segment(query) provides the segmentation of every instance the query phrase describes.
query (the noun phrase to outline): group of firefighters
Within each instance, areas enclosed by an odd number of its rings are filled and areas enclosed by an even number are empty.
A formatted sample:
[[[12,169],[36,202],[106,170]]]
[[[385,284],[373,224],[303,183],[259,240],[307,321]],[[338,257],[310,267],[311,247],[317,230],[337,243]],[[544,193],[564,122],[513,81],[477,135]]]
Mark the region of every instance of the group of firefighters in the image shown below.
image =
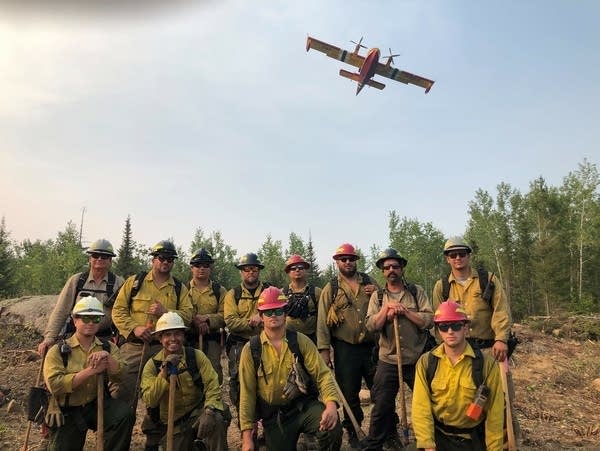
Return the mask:
[[[61,291],[38,350],[44,358],[43,377],[51,396],[45,418],[49,433],[49,450],[83,450],[87,431],[95,429],[107,450],[128,450],[140,397],[147,411],[141,426],[146,438],[144,450],[227,450],[227,431],[233,418],[241,433],[243,451],[257,450],[261,440],[268,450],[296,450],[301,442],[304,449],[340,450],[344,430],[350,448],[367,450],[400,449],[408,444],[408,421],[404,395],[404,384],[413,391],[411,421],[419,450],[500,450],[507,446],[506,429],[518,437],[518,425],[506,392],[512,392],[511,384],[501,384],[501,366],[509,356],[510,312],[500,281],[492,274],[471,267],[471,248],[460,236],[446,241],[443,252],[451,272],[436,282],[431,303],[423,287],[407,282],[403,274],[408,261],[391,247],[381,252],[376,263],[386,282],[382,288],[368,275],[357,271],[358,254],[352,244],[341,244],[333,255],[338,274],[321,289],[308,283],[310,265],[301,255],[290,255],[285,267],[290,286],[278,288],[259,278],[263,265],[255,253],[244,254],[237,263],[242,283],[228,291],[211,278],[214,260],[206,249],[198,249],[190,258],[192,281],[183,284],[170,274],[178,252],[171,241],[159,241],[152,249],[151,270],[123,279],[110,271],[114,251],[110,242],[101,238],[88,247],[89,270],[72,276]],[[366,435],[363,430],[364,413],[358,396],[364,381],[369,390],[373,405]],[[223,346],[228,356],[230,406],[223,400],[221,356]],[[396,396],[400,392],[400,416],[396,412]]]

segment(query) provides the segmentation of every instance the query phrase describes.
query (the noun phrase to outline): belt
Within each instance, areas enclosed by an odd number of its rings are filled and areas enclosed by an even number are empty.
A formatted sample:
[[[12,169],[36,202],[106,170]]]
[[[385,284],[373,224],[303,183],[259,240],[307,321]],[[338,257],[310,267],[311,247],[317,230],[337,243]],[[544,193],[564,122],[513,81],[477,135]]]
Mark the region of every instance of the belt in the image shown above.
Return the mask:
[[[229,334],[228,339],[229,340],[234,343],[238,343],[243,344],[247,343],[249,340],[250,339],[239,336],[231,334]]]
[[[467,340],[471,346],[477,348],[482,349],[489,348],[493,346],[495,342],[495,340],[491,339],[482,339],[470,337]]]
[[[450,434],[471,434],[475,430],[483,425],[483,422],[476,426],[472,428],[460,428],[444,424],[441,421],[434,417],[434,422],[436,427],[441,430]]]

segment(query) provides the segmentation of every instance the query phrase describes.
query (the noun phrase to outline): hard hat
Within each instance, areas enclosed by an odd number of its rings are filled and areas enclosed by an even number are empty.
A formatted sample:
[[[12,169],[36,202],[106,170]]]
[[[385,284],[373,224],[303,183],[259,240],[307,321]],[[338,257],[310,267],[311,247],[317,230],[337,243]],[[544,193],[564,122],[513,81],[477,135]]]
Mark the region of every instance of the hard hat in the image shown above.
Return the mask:
[[[355,257],[357,260],[359,257],[356,253],[354,246],[348,243],[344,243],[338,247],[335,252],[332,258],[336,260],[342,257],[347,256]]]
[[[209,264],[213,264],[214,260],[209,252],[204,248],[199,248],[201,249],[196,250],[192,256],[190,262],[191,265],[196,264],[202,263]]]
[[[257,303],[257,310],[262,311],[280,308],[287,306],[288,299],[279,288],[273,287],[268,287],[261,293]]]
[[[286,263],[286,265],[284,269],[287,274],[290,270],[290,266],[297,265],[303,265],[305,270],[310,268],[310,264],[306,261],[303,258],[303,257],[297,254],[292,254],[288,259]]]
[[[83,297],[77,302],[73,308],[72,313],[73,316],[104,316],[103,304],[95,297],[91,296],[86,296],[88,297]]]
[[[177,258],[178,256],[175,246],[171,241],[165,240],[161,240],[152,247],[150,255],[155,256],[161,255],[165,255]]]
[[[440,304],[434,314],[434,323],[464,321],[468,321],[468,317],[467,314],[461,305],[456,302],[451,300],[446,301],[441,303]]]
[[[393,259],[397,261],[404,268],[407,264],[407,260],[399,254],[397,250],[392,248],[388,248],[381,251],[378,255],[378,259],[376,262],[376,266],[380,269],[382,269],[384,261],[388,259]]]
[[[156,329],[152,332],[153,334],[168,330],[180,329],[184,330],[187,329],[182,318],[178,314],[174,312],[167,312],[158,319],[156,323]]]
[[[98,254],[108,255],[112,257],[116,256],[112,245],[107,239],[102,238],[94,241],[90,245],[86,251],[87,254],[97,253]]]
[[[454,250],[465,250],[469,253],[473,252],[471,248],[466,242],[463,237],[459,236],[455,236],[448,239],[445,243],[443,251],[444,255]]]
[[[265,268],[264,267],[259,260],[257,255],[254,253],[248,253],[242,256],[241,256],[238,262],[235,266],[236,266],[236,268],[240,269],[246,266],[256,266],[260,268],[261,269]]]

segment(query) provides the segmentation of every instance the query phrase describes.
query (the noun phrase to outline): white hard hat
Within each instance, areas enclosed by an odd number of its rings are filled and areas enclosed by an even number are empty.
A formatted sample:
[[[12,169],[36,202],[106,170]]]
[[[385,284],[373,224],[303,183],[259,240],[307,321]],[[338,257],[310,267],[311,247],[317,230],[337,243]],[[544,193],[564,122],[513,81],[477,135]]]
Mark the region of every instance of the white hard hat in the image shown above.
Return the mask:
[[[92,296],[82,297],[75,305],[72,311],[72,315],[81,316],[104,316],[105,314],[103,309],[103,305],[97,298]]]
[[[167,312],[160,317],[157,322],[155,331],[152,333],[157,333],[168,330],[179,329],[183,330],[187,329],[182,318],[178,314],[174,312]]]

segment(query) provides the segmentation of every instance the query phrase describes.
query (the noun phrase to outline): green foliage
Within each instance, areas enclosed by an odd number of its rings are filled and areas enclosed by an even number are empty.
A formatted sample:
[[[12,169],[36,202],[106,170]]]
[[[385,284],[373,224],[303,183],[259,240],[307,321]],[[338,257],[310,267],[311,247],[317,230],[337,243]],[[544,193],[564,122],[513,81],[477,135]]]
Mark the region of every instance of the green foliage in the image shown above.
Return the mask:
[[[17,289],[15,269],[17,263],[12,249],[12,245],[9,239],[9,234],[6,228],[4,216],[0,223],[0,299],[4,298],[8,298],[14,295]]]
[[[137,273],[148,270],[148,263],[147,249],[144,247],[136,243],[133,239],[130,216],[128,215],[125,222],[125,226],[121,245],[117,253],[116,261],[113,266],[115,272],[125,278]]]
[[[271,235],[268,234],[265,241],[257,253],[260,260],[265,267],[261,273],[261,280],[266,281],[275,286],[280,287],[285,287],[288,283],[288,279],[284,270],[286,260],[283,254],[282,242],[279,240],[273,240]]]
[[[198,228],[195,233],[194,238],[190,245],[190,254],[201,248],[207,249],[215,261],[212,272],[212,279],[218,282],[223,286],[227,288],[231,288],[240,283],[240,278],[238,270],[235,266],[236,257],[236,250],[225,243],[220,232],[214,232],[209,236],[205,236],[201,228]]]

